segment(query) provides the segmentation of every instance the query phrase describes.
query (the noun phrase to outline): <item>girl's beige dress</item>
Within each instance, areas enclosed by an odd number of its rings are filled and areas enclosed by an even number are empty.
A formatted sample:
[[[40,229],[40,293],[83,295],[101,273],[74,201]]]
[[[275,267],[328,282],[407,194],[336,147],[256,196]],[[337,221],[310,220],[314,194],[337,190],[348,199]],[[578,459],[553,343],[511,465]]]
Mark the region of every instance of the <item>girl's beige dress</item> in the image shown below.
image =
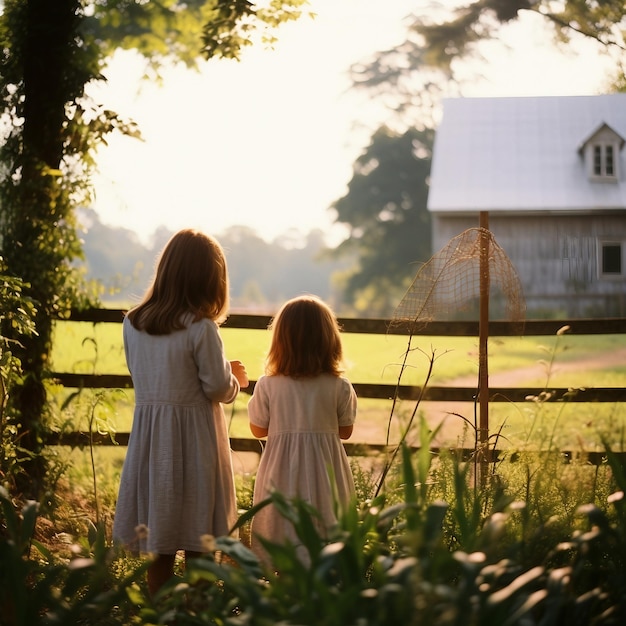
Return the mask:
[[[167,335],[155,336],[136,330],[126,318],[123,327],[125,353],[135,392],[135,410],[128,448],[122,472],[113,528],[113,539],[136,551],[173,555],[178,550],[203,551],[203,535],[226,535],[236,519],[237,513],[231,452],[224,412],[221,403],[233,402],[240,388],[225,355],[216,323],[206,319],[193,323],[189,316],[185,328]]]
[[[338,434],[338,427],[353,425],[356,416],[357,398],[353,387],[346,378],[329,375],[298,379],[280,376],[260,376],[248,405],[249,420],[253,425],[269,429],[266,443],[257,472],[253,498],[255,504],[266,498],[273,489],[289,497],[298,497],[313,505],[323,517],[322,534],[336,522],[333,492],[337,493],[339,505],[348,505],[354,494],[354,483],[347,455]],[[267,506],[256,514],[252,523],[253,549],[266,561],[266,556],[256,536],[260,535],[275,542],[291,541],[296,546],[299,542],[292,526],[273,506]],[[331,485],[331,473],[335,484]]]

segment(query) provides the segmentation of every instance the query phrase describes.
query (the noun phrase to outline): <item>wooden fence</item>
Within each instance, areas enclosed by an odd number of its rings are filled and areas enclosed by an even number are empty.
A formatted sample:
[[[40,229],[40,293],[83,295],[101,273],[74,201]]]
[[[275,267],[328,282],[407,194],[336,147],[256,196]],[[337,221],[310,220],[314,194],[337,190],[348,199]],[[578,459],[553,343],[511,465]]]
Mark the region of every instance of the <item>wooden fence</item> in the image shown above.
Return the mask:
[[[418,386],[352,383],[360,398],[389,399],[397,393],[398,398],[404,400],[415,400],[422,394],[422,401],[476,402],[477,387],[428,386],[424,389]],[[602,319],[542,320],[527,320],[522,331],[524,336],[554,336],[564,326],[569,326],[568,335],[589,335],[626,334],[626,318],[608,318]],[[68,388],[99,388],[123,389],[133,388],[130,375],[96,374],[81,374],[62,372],[56,372],[52,375],[59,383]],[[569,402],[596,402],[617,403],[626,402],[626,387],[613,387],[580,389],[574,394],[567,388],[552,388],[548,402],[558,402],[565,399]],[[409,335],[408,329],[384,319],[339,318],[339,322],[344,333]],[[478,336],[478,322],[466,321],[433,322],[412,334],[430,336]],[[46,444],[79,446],[89,444],[112,445],[110,437],[82,431],[50,435]],[[69,321],[99,323],[121,323],[123,319],[123,309],[91,309],[72,312]],[[525,402],[529,396],[538,396],[545,388],[494,388],[489,388],[489,402]],[[271,320],[270,316],[260,315],[232,314],[224,324],[222,328],[251,329],[266,329]],[[489,323],[489,337],[520,336],[520,323],[494,321]],[[353,443],[344,442],[348,454],[361,455],[386,449],[384,445]],[[259,442],[251,438],[233,439],[231,443],[233,450],[243,452],[260,452]],[[129,433],[115,434],[115,442],[119,445],[127,445]],[[241,392],[251,394],[254,388],[255,381],[250,381],[250,386]],[[600,460],[602,455],[592,453],[590,460]],[[467,457],[474,450],[461,450]],[[569,452],[563,451],[564,458],[568,458]]]

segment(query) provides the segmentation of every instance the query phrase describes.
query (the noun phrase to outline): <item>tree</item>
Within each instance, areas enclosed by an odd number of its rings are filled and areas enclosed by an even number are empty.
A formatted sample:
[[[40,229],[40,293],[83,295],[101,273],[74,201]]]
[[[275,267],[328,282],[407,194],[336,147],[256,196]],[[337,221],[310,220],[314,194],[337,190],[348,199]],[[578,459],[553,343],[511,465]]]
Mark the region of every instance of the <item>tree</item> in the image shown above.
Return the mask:
[[[375,54],[350,66],[350,75],[354,89],[365,92],[370,100],[374,99],[383,105],[386,119],[372,135],[369,145],[353,166],[353,177],[348,186],[348,193],[331,206],[337,211],[337,221],[348,226],[350,235],[332,254],[339,257],[349,255],[357,260],[356,265],[336,277],[347,301],[359,315],[384,316],[391,314],[420,264],[427,261],[431,254],[430,217],[427,210],[428,180],[435,125],[434,113],[443,94],[456,92],[457,86],[440,68],[430,65],[427,59],[428,50],[416,44],[410,33],[406,42]]]
[[[51,342],[53,318],[71,307],[76,289],[75,276],[67,262],[80,254],[80,246],[75,235],[73,218],[68,208],[74,200],[83,199],[80,185],[74,187],[71,183],[82,175],[75,159],[86,123],[82,116],[85,111],[80,102],[84,84],[96,76],[97,68],[90,53],[88,60],[79,62],[77,55],[81,48],[77,35],[77,0],[62,0],[52,3],[34,0],[23,2],[13,0],[5,3],[2,19],[2,92],[5,118],[10,124],[5,142],[0,152],[0,160],[6,169],[0,188],[0,205],[2,209],[2,252],[8,275],[24,280],[24,292],[36,302],[35,333],[25,336],[5,326],[5,334],[15,340],[14,355],[19,359],[24,375],[11,391],[8,414],[15,423],[17,439],[26,458],[17,484],[31,497],[38,495],[44,477],[42,415],[45,405],[44,373]]]
[[[227,257],[232,298],[231,305],[234,310],[249,307],[251,303],[248,299],[248,295],[253,295],[257,305],[263,304],[265,313],[274,313],[286,299],[293,297],[304,292],[314,293],[327,300],[333,300],[333,295],[329,286],[331,272],[341,266],[336,262],[332,263],[322,255],[326,248],[322,231],[312,230],[302,241],[302,235],[297,236],[298,246],[291,246],[294,240],[293,233],[281,236],[269,243],[259,237],[255,231],[247,226],[232,226],[222,233],[219,238]],[[252,283],[255,290],[249,289]]]
[[[25,458],[17,485],[27,497],[39,499],[47,466],[42,454],[46,429],[46,396],[45,379],[55,317],[66,315],[71,307],[88,303],[72,262],[83,254],[76,232],[74,209],[89,198],[95,149],[114,130],[137,136],[137,129],[114,112],[106,111],[84,96],[87,83],[101,79],[108,55],[118,48],[134,48],[147,58],[154,69],[171,60],[182,61],[192,67],[201,56],[237,58],[243,47],[251,44],[257,28],[267,37],[279,22],[299,17],[302,0],[275,2],[262,11],[246,0],[165,0],[6,0],[0,18],[1,55],[0,60],[0,89],[3,105],[3,145],[0,151],[0,161],[4,167],[0,181],[0,254],[6,263],[6,274],[23,280],[25,296],[36,302],[35,333],[28,337],[5,323],[2,334],[15,340],[15,354],[25,374],[11,390],[8,411]]]
[[[423,57],[431,67],[438,67],[450,73],[453,59],[471,55],[480,41],[490,39],[496,36],[501,25],[517,20],[522,12],[532,12],[542,17],[553,26],[556,41],[567,44],[577,35],[596,41],[603,49],[617,52],[616,84],[624,80],[624,53],[626,49],[625,33],[626,19],[626,6],[622,0],[603,0],[599,2],[581,2],[577,0],[565,0],[559,3],[542,0],[478,0],[456,8],[446,19],[435,21],[424,16],[415,19],[409,29],[408,45],[412,39],[416,47],[423,51]]]
[[[334,255],[354,255],[358,260],[357,265],[344,273],[341,278],[345,298],[351,302],[357,313],[367,316],[383,316],[391,313],[416,271],[416,263],[425,262],[430,256],[430,220],[426,205],[428,190],[427,181],[430,170],[433,136],[431,129],[419,130],[412,128],[400,134],[383,127],[374,134],[368,148],[356,161],[347,194],[332,204],[337,213],[337,221],[349,226],[349,237],[335,250]]]

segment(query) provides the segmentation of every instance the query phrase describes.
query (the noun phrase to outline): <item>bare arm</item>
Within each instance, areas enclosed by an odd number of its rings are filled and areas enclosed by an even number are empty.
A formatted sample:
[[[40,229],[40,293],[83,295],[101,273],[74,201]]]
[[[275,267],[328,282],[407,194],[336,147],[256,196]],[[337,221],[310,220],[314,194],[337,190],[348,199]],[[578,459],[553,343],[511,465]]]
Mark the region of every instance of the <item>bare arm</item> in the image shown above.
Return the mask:
[[[353,425],[349,425],[347,426],[339,426],[339,435],[340,439],[345,440],[349,439],[351,437],[353,430]]]
[[[254,436],[258,438],[262,438],[266,437],[268,433],[268,429],[257,426],[251,423],[249,424],[251,432]]]

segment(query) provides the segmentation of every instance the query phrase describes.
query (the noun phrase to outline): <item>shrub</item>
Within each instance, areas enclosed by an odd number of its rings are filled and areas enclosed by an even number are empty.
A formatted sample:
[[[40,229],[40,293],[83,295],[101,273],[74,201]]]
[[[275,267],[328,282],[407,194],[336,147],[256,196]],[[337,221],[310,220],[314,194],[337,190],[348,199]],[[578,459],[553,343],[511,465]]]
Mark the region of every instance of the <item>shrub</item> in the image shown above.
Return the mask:
[[[23,626],[113,623],[126,623],[132,606],[128,601],[127,593],[143,573],[145,565],[136,568],[121,580],[114,579],[112,567],[113,549],[106,546],[103,533],[94,528],[88,548],[78,545],[73,546],[71,560],[62,560],[34,539],[38,508],[35,502],[27,502],[18,512],[5,489],[0,488],[0,609],[0,623],[10,626]]]

